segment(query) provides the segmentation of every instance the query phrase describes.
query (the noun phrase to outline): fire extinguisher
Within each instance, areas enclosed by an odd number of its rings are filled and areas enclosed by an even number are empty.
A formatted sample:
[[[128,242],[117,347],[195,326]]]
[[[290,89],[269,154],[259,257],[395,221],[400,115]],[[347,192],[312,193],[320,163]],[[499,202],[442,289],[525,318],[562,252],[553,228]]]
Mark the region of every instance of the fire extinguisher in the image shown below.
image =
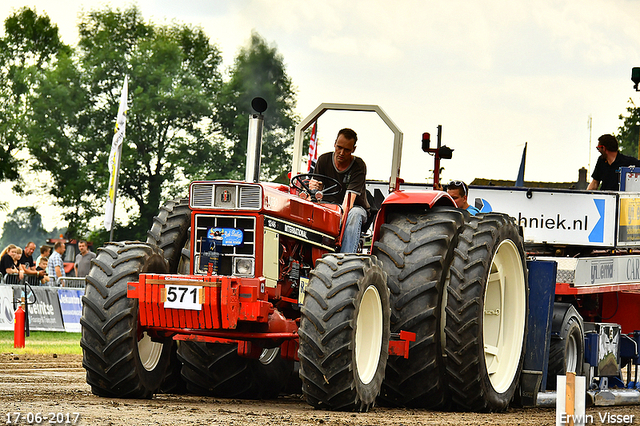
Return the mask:
[[[14,320],[14,348],[25,348],[25,312],[22,306],[23,305],[19,305],[15,313]]]

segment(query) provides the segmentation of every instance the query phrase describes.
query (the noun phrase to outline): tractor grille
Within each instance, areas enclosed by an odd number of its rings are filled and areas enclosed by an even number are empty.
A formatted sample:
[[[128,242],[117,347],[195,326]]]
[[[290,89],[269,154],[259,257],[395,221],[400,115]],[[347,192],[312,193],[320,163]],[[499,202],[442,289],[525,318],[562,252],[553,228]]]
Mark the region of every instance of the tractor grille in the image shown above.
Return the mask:
[[[210,235],[212,230],[221,229],[229,233],[230,230],[242,230],[242,242],[235,241],[233,245],[216,244],[215,250],[218,254],[217,264],[218,268],[217,275],[227,276],[254,277],[255,273],[255,264],[256,218],[252,216],[228,216],[196,214],[195,220],[194,274],[207,274],[208,266],[203,259],[203,253],[211,252],[212,248]]]
[[[262,206],[262,188],[260,185],[240,184],[236,184],[224,182],[194,182],[191,186],[190,206],[195,209],[227,209],[250,210],[259,210]]]

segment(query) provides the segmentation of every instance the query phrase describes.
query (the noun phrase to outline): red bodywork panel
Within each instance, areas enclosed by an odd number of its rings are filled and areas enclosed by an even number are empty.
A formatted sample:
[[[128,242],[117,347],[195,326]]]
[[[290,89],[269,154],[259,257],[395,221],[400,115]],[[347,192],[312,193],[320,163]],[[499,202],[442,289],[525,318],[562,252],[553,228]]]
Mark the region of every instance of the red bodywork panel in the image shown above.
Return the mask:
[[[386,215],[389,209],[408,208],[414,205],[419,205],[428,208],[432,208],[436,206],[443,206],[456,207],[455,203],[451,197],[444,191],[411,191],[397,190],[388,195],[383,202],[376,218],[374,228],[373,241],[377,241],[379,237],[380,226],[386,222]]]
[[[236,329],[239,321],[248,321],[262,323],[267,323],[271,308],[264,290],[264,279],[193,275],[171,275],[141,274],[138,282],[129,282],[127,296],[139,300],[139,317],[140,325],[144,327],[205,329]],[[184,286],[195,286],[202,287],[200,298],[201,310],[176,309],[164,308],[164,303],[167,299],[165,287],[170,284]]]

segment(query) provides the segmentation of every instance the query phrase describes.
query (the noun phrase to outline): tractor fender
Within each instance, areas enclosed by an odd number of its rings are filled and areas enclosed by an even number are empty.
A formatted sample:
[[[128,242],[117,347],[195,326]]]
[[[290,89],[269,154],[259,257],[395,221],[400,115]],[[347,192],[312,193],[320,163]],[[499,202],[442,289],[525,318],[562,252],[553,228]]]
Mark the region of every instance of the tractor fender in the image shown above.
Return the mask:
[[[551,333],[552,338],[559,338],[561,329],[567,315],[573,315],[577,317],[579,321],[580,327],[584,335],[584,329],[583,318],[578,312],[573,305],[569,303],[555,302],[553,308],[552,324]]]
[[[444,191],[422,190],[398,190],[392,192],[384,199],[376,216],[373,237],[373,241],[377,241],[379,236],[380,226],[386,222],[386,217],[389,212],[397,211],[398,208],[405,209],[411,206],[422,206],[427,210],[437,206],[441,206],[456,207],[455,203],[451,197]]]

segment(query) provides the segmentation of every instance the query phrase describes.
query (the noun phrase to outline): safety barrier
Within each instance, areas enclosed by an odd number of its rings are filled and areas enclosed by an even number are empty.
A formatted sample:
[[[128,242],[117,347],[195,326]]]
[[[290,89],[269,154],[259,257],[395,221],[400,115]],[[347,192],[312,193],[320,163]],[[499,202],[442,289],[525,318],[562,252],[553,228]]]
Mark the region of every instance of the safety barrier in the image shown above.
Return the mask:
[[[6,274],[2,276],[0,274],[0,284],[13,285],[24,285],[26,279],[26,284],[33,286],[43,286],[67,288],[85,288],[85,277],[60,277],[54,280],[51,280],[47,283],[42,284],[37,276],[33,275],[27,275],[20,281],[18,274]]]
[[[2,274],[0,283],[3,284],[12,285],[16,285],[21,284],[21,281],[18,274],[9,274],[7,273],[3,275]]]
[[[58,277],[55,281],[55,286],[65,288],[73,288],[84,289],[86,281],[84,277]]]

